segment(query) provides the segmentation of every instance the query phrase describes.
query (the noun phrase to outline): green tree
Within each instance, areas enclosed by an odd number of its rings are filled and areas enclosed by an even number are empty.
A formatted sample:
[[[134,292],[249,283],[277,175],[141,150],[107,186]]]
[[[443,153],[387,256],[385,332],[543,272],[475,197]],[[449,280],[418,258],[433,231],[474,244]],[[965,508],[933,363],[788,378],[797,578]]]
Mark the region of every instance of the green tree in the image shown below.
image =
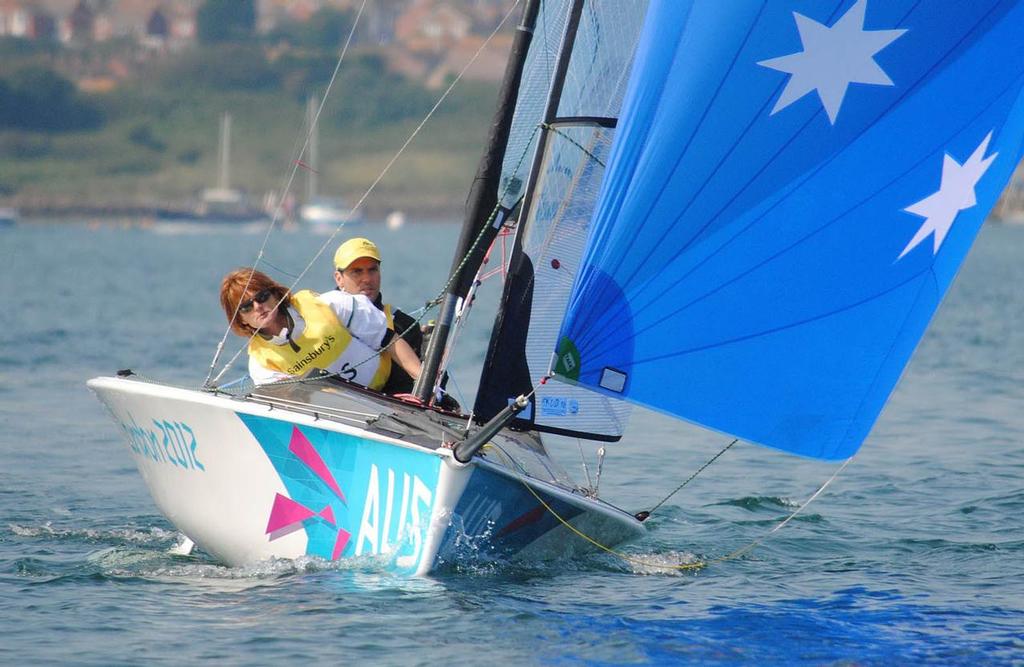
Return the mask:
[[[312,16],[311,23],[313,27],[311,31],[315,46],[330,51],[336,52],[341,46],[351,30],[354,22],[354,17],[351,13],[326,7],[321,9]]]
[[[354,18],[352,13],[325,6],[313,14],[309,21],[303,22],[290,21],[282,23],[270,37],[276,40],[282,40],[306,49],[325,51],[335,56],[338,50],[352,29]]]
[[[191,51],[165,64],[160,71],[159,78],[168,86],[174,87],[186,80],[190,86],[207,89],[222,90],[256,90],[278,87],[278,74],[267,62],[264,54],[259,46],[254,44],[221,44]]]
[[[343,127],[368,127],[383,123],[391,123],[420,118],[429,110],[437,96],[419,85],[409,81],[397,74],[389,72],[383,58],[375,54],[361,54],[350,58],[348,63],[342,67],[339,78],[335,85],[333,105],[336,122]]]
[[[72,83],[52,70],[41,67],[29,67],[16,72],[5,81],[0,82],[0,127],[46,131],[66,131],[97,128],[103,124],[103,114],[95,104],[79,95]]]
[[[196,13],[196,28],[199,41],[208,44],[244,40],[251,37],[254,31],[256,20],[255,0],[206,0]]]

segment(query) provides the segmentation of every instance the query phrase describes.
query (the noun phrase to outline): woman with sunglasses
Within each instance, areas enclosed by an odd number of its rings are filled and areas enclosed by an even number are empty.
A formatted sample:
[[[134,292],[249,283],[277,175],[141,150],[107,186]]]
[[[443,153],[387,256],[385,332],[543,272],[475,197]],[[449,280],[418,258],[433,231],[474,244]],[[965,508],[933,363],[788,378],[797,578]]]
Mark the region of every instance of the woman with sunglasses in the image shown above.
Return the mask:
[[[378,391],[388,379],[393,359],[414,378],[421,372],[419,359],[405,341],[394,336],[383,313],[365,296],[334,292],[320,295],[306,289],[290,295],[287,289],[262,272],[242,267],[229,273],[223,279],[220,292],[220,301],[233,332],[249,339],[249,373],[256,385],[302,376],[315,368]]]

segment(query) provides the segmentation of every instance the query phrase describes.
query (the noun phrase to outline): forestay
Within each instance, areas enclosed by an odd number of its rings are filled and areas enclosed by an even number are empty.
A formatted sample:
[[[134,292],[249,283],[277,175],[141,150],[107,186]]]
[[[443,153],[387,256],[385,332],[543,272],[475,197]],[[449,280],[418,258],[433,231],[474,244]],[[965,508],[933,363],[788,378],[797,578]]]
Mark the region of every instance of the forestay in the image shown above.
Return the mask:
[[[553,432],[606,440],[618,439],[624,428],[629,406],[586,389],[559,384],[535,385],[547,372],[563,314],[585,244],[587,231],[599,190],[644,13],[646,2],[557,0],[543,3],[525,70],[502,175],[502,206],[512,208],[518,199],[524,198],[511,265],[474,412],[480,419],[490,418],[519,393],[531,395],[531,403],[518,425]],[[565,77],[558,76],[561,63]]]
[[[914,0],[796,3],[651,1],[581,270],[561,333],[555,372],[568,380],[762,444],[813,457],[833,460],[853,455],[870,430],[989,211],[1019,161],[1024,130],[1024,6],[1017,2],[921,2]]]

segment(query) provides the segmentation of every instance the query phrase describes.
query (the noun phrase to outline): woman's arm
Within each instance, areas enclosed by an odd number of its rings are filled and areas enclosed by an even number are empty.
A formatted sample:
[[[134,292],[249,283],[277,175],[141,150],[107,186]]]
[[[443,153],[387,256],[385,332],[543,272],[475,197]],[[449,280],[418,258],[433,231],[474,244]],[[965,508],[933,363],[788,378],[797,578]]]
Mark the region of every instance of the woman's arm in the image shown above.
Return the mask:
[[[265,367],[250,355],[248,363],[248,370],[251,378],[256,385],[266,384],[285,379],[289,379],[293,376]]]

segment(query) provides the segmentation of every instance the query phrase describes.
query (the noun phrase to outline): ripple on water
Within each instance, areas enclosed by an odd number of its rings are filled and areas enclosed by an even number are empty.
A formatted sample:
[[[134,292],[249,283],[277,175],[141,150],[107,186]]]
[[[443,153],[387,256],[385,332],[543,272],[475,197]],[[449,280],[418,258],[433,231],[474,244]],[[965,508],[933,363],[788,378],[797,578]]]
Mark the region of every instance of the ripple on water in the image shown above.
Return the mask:
[[[5,332],[25,347],[0,358],[0,420],[0,445],[0,621],[2,650],[39,664],[227,663],[231,664],[368,663],[624,664],[1018,664],[1024,652],[1024,523],[1024,289],[1024,228],[986,228],[859,458],[816,502],[782,530],[773,532],[834,469],[750,446],[734,448],[650,518],[646,538],[619,548],[634,562],[603,553],[573,560],[480,563],[473,555],[431,578],[411,580],[386,574],[384,561],[269,561],[246,567],[226,567],[200,551],[184,557],[169,553],[180,537],[154,509],[108,415],[82,384],[89,377],[129,366],[159,380],[200,383],[224,327],[215,294],[224,269],[251,261],[263,239],[222,235],[158,237],[142,230],[95,233],[69,226],[13,230],[16,247],[0,291],[23,307]],[[603,484],[611,499],[625,507],[650,507],[719,450],[718,438],[638,409],[622,442],[608,447]],[[386,295],[397,305],[422,303],[424,279],[446,275],[459,228],[412,225],[397,236],[367,231],[387,254]],[[472,386],[488,344],[489,317],[474,317],[462,334],[473,358],[453,361],[453,377]],[[296,275],[309,263],[307,234],[274,248],[275,264]],[[73,290],[64,271],[40,271],[57,243],[76,255]],[[107,295],[102,308],[82,308],[82,294]],[[24,304],[27,293],[47,293],[46,303]],[[694,572],[673,569],[697,561],[711,564]],[[565,464],[579,467],[573,442]],[[77,312],[70,325],[52,314]],[[721,562],[757,540],[757,548]],[[233,338],[225,359],[244,344]],[[323,263],[309,273],[330,276]]]
[[[745,497],[729,499],[709,504],[712,506],[729,506],[738,507],[753,512],[768,509],[774,510],[778,508],[783,508],[790,509],[798,507],[799,503],[791,499],[772,496],[745,496]]]

